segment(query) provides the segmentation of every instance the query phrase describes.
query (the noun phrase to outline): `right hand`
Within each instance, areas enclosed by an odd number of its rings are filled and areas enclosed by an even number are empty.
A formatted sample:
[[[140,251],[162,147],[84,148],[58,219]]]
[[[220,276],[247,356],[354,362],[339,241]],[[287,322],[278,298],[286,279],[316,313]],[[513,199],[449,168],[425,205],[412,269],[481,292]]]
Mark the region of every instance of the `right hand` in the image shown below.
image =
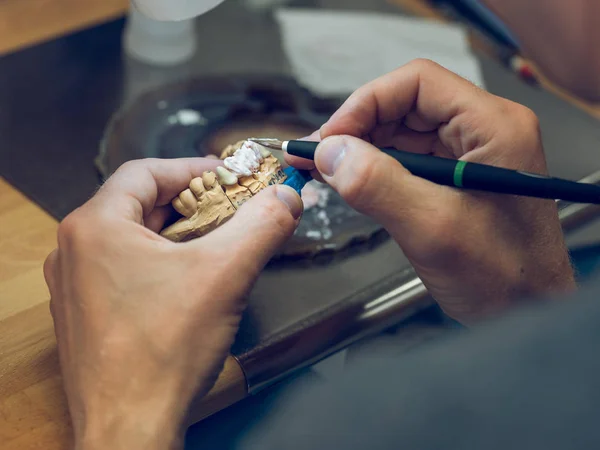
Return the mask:
[[[488,93],[430,61],[417,60],[358,89],[313,137],[322,140],[315,155],[315,164],[320,176],[329,184],[354,208],[380,222],[398,243],[431,294],[451,317],[467,324],[505,309],[520,299],[557,291],[571,290],[575,287],[574,276],[564,242],[554,201],[460,190],[438,185],[412,175],[399,163],[374,147],[387,147],[544,174],[547,170],[536,116],[527,108]],[[306,169],[314,168],[311,162],[287,155],[289,164]]]

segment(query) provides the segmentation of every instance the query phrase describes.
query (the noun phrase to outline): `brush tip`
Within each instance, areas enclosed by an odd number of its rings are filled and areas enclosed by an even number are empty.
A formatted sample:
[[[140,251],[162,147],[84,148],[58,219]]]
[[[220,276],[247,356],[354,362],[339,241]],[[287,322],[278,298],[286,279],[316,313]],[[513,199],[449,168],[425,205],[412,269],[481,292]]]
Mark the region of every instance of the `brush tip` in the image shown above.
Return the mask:
[[[249,138],[248,141],[258,144],[264,147],[274,149],[281,150],[283,147],[283,143],[282,141],[278,139],[268,138]]]

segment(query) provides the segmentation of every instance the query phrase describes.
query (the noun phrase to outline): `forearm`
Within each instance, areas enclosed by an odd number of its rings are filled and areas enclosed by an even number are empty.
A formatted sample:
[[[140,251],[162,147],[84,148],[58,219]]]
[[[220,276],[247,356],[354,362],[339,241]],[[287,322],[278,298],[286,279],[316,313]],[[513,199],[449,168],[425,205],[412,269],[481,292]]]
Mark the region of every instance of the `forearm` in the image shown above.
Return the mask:
[[[481,0],[506,23],[519,40],[525,54],[533,60],[550,79],[578,95],[591,101],[600,101],[600,46],[597,45],[600,40],[600,2],[593,0],[528,0]]]

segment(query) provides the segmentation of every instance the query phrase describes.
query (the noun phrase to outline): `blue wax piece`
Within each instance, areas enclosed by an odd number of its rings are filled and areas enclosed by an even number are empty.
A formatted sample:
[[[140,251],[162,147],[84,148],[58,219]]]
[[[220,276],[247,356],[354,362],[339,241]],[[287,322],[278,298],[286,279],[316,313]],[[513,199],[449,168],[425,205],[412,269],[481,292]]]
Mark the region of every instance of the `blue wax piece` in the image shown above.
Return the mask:
[[[292,187],[300,195],[302,189],[312,178],[309,171],[299,170],[292,167],[288,167],[284,169],[284,173],[286,174],[287,178],[283,184]]]

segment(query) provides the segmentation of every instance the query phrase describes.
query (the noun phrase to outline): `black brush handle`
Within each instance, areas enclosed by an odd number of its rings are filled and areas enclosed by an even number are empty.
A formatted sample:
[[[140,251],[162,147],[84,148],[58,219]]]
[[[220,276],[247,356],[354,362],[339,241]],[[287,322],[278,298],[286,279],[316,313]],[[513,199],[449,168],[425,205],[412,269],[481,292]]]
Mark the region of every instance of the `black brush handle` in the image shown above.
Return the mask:
[[[290,141],[284,141],[282,149],[291,155],[297,156],[305,159],[314,160],[315,151],[319,143],[318,142],[308,141],[292,140]]]
[[[475,163],[407,152],[383,147],[382,151],[395,159],[414,175],[428,180],[435,183],[458,188],[557,200],[562,200],[580,203],[600,204],[600,186],[507,169]],[[313,160],[318,143],[307,141],[288,141],[284,149],[291,155]]]

